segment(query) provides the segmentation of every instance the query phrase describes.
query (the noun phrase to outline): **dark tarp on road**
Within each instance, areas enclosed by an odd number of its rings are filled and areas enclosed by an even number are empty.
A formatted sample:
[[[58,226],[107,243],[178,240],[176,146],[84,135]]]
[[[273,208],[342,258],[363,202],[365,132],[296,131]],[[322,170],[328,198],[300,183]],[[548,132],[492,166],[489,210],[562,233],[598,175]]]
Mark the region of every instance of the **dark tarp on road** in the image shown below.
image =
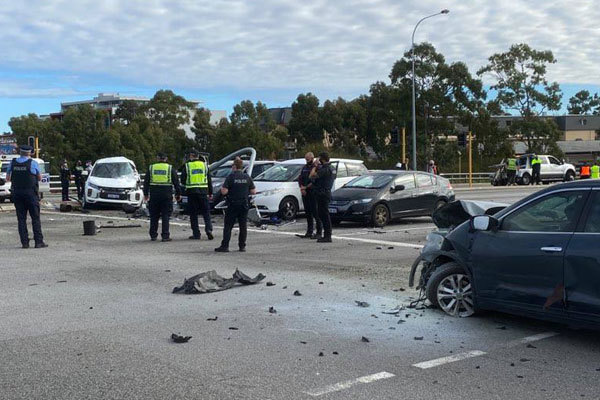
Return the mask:
[[[238,284],[245,285],[250,285],[255,284],[263,280],[266,277],[260,272],[255,278],[251,278],[240,271],[236,269],[236,270],[232,277],[228,279],[220,276],[214,270],[201,273],[184,280],[183,286],[173,288],[173,293],[195,294],[215,292],[230,289]]]

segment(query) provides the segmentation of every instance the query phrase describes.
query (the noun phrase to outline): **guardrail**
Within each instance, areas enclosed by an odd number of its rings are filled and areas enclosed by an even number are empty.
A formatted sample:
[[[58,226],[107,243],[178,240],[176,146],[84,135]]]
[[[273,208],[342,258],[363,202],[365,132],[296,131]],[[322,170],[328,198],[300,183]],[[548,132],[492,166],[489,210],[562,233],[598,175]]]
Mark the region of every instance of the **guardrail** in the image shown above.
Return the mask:
[[[439,175],[451,181],[451,183],[456,184],[465,183],[469,183],[469,173],[443,173]],[[491,178],[492,178],[493,174],[492,172],[480,172],[472,174],[472,179],[473,183],[489,183]]]

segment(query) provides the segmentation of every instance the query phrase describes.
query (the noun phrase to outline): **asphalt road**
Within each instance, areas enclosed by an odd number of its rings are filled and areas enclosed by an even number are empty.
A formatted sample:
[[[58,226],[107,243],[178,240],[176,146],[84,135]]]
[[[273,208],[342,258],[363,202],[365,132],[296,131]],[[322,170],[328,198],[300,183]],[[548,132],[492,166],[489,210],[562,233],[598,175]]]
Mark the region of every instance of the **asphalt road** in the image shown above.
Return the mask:
[[[595,333],[492,312],[466,319],[454,319],[432,309],[404,309],[399,316],[382,313],[408,303],[419,294],[406,287],[408,269],[433,225],[428,218],[417,218],[392,224],[381,231],[353,224],[340,226],[333,244],[319,244],[294,237],[305,228],[302,220],[285,226],[250,231],[247,253],[214,254],[222,233],[217,228],[215,241],[188,242],[190,231],[185,220],[175,220],[172,229],[173,243],[149,242],[146,221],[128,221],[120,211],[95,211],[90,215],[43,212],[43,229],[50,247],[42,250],[19,249],[14,212],[0,212],[0,239],[5,257],[0,269],[0,399],[399,399],[490,399],[525,398],[532,399],[599,398],[597,381],[600,376],[600,344]],[[267,276],[263,283],[205,295],[177,295],[170,292],[187,277],[212,269],[227,277],[238,268],[251,277],[261,272]],[[527,188],[480,188],[473,190],[457,188],[457,198],[513,202],[535,190]],[[139,228],[102,228],[96,237],[82,237],[82,220],[94,218],[101,225],[143,225]],[[171,332],[194,337],[185,345],[170,342]],[[357,307],[356,300],[368,302],[370,307]]]

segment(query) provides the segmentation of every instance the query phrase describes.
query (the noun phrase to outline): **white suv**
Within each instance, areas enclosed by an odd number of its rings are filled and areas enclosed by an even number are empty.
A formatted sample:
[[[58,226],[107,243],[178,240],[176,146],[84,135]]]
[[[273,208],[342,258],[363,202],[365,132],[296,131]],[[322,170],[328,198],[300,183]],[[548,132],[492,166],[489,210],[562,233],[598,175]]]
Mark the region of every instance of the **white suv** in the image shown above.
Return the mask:
[[[135,207],[140,207],[143,200],[143,192],[141,188],[141,180],[134,163],[130,160],[124,157],[113,157],[101,159],[96,161],[85,185],[83,203],[83,207],[86,208],[94,204],[98,204],[127,205]]]
[[[301,171],[306,162],[303,158],[284,161],[270,168],[254,179],[257,193],[254,198],[254,202],[260,212],[264,214],[276,214],[280,217],[287,220],[294,219],[299,211],[303,211],[303,204],[298,179]],[[331,164],[336,175],[332,191],[342,186],[354,178],[368,171],[361,160],[331,158]]]
[[[541,180],[545,182],[554,181],[571,181],[575,179],[576,175],[576,170],[574,165],[559,160],[555,157],[550,155],[537,155],[541,162],[540,173]],[[523,185],[530,185],[532,177],[531,159],[533,154],[526,154],[518,158],[517,163],[519,168],[517,172],[517,182]]]

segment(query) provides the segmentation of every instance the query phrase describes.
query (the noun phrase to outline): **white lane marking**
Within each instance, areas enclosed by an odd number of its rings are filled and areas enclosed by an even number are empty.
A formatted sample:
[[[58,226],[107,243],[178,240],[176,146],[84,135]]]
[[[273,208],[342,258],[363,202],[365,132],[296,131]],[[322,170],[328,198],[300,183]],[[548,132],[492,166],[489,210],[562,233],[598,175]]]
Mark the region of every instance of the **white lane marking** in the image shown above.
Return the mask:
[[[379,373],[361,377],[356,379],[338,383],[328,386],[324,388],[312,391],[304,392],[311,396],[316,397],[335,392],[347,389],[355,385],[360,384],[364,384],[371,383],[375,382],[379,380],[391,378],[395,376],[394,374],[386,372],[381,372]]]
[[[410,243],[378,240],[348,237],[333,235],[332,239],[361,242],[366,243],[392,246],[419,249],[423,248],[423,245]],[[97,218],[109,220],[118,220],[129,221],[144,222],[148,223],[149,221],[141,219],[133,219],[122,217],[112,217],[89,214],[84,214],[64,213],[49,211],[42,211],[43,214],[72,216],[84,218]],[[249,228],[248,232],[266,233],[289,236],[296,236],[297,232],[255,229]],[[189,227],[189,223],[180,223],[171,221],[170,225]],[[221,229],[218,225],[213,227]]]
[[[478,350],[475,350],[431,360],[414,364],[412,366],[423,369],[427,369],[450,363],[487,354],[488,353]],[[559,333],[553,332],[546,332],[510,341],[493,347],[488,351],[502,349],[506,349],[529,343],[546,339],[559,335]]]
[[[476,350],[466,352],[440,358],[418,363],[412,365],[414,367],[422,369],[427,369],[439,366],[446,364],[455,362],[470,358],[481,356],[487,353],[482,351]]]

